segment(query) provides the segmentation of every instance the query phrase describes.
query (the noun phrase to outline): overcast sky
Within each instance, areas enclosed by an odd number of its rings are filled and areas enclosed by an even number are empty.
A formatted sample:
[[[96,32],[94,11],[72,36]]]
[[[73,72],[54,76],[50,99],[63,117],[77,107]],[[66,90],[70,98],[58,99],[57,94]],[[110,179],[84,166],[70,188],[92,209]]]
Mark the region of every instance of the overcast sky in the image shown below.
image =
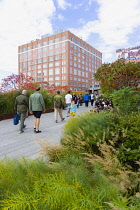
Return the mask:
[[[44,34],[51,34],[55,31],[62,29],[70,30],[71,32],[80,37],[85,41],[103,53],[103,62],[110,62],[115,61],[116,58],[115,53],[116,49],[131,47],[140,45],[140,0],[0,0],[0,81],[13,73],[18,74],[18,46],[29,42],[32,40],[39,38]]]

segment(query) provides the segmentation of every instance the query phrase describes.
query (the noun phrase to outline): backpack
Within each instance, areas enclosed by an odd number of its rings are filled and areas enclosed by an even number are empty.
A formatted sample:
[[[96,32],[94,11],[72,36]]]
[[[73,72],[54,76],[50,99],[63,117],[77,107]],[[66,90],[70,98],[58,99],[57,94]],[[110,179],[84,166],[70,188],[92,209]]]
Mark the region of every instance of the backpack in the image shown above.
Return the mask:
[[[55,103],[55,108],[62,108],[62,103],[57,101]]]

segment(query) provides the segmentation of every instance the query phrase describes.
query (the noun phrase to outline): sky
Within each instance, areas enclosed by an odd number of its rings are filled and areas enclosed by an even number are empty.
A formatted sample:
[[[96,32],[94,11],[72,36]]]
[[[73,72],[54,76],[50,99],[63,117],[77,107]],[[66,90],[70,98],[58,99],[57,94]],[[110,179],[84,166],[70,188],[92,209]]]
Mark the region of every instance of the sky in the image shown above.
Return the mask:
[[[140,46],[140,0],[0,0],[0,81],[13,73],[18,75],[18,46],[28,43],[32,40],[39,38],[46,33],[51,35],[56,31],[63,29],[68,30],[78,36],[98,50],[102,52],[103,63],[116,61],[116,49],[138,46]]]

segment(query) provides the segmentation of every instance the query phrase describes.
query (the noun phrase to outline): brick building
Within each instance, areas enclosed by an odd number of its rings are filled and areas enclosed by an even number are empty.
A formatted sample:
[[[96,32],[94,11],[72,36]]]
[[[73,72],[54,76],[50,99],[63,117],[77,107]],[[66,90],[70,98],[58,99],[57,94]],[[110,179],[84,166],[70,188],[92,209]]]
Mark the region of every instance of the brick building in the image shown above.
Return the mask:
[[[101,66],[102,62],[102,53],[97,50],[88,44],[80,38],[76,36],[69,31],[60,30],[62,31],[55,32],[53,35],[48,35],[48,34],[41,36],[41,39],[32,40],[30,43],[24,44],[18,47],[18,73],[21,73],[29,75],[35,78],[35,81],[39,82],[42,81],[46,81],[57,86],[61,85],[62,86],[68,86],[72,90],[78,90],[82,91],[93,90],[99,90],[99,82],[95,81],[93,76],[97,69]]]

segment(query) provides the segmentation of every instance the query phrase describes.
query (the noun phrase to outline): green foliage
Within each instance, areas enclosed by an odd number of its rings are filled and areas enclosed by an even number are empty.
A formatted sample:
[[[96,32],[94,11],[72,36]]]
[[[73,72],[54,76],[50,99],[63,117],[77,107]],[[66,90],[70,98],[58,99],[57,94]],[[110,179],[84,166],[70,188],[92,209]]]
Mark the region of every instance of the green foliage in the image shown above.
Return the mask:
[[[131,62],[125,63],[125,61],[123,60],[119,60],[110,64],[103,64],[97,71],[94,75],[95,79],[101,82],[101,85],[102,93],[106,93],[107,94],[111,93],[115,90],[117,90],[121,89],[125,87],[137,87],[138,85],[138,81],[140,78],[140,63],[135,63]]]
[[[5,183],[4,185],[0,185],[1,197],[1,208],[5,210],[9,210],[38,209],[42,210],[46,209],[53,210],[73,209],[78,210],[87,210],[112,209],[104,202],[112,202],[114,201],[119,202],[123,199],[118,189],[117,185],[111,184],[107,177],[106,177],[98,170],[93,171],[94,175],[90,172],[88,170],[85,163],[82,158],[69,153],[69,158],[65,158],[61,163],[57,164],[46,164],[46,162],[42,160],[32,160],[12,161],[7,159],[0,162],[1,169],[0,176],[1,184]]]
[[[117,113],[113,114],[108,117],[108,120],[110,123],[111,124],[110,131],[112,134],[112,139],[113,137],[113,136],[117,136],[115,146],[118,151],[118,156],[119,160],[125,163],[130,164],[134,169],[135,167],[137,168],[134,162],[139,160],[140,158],[140,116],[140,112],[136,113],[132,113],[128,115],[122,115]]]
[[[131,113],[132,112],[137,112],[140,105],[140,91],[138,91],[134,88],[126,87],[126,88],[116,91],[113,92],[110,96],[113,102],[115,108],[118,108],[120,112],[127,114]]]
[[[75,140],[77,137],[78,135],[79,139],[79,140],[88,142],[88,144],[89,146],[86,145],[85,147],[85,151],[88,152],[92,151],[97,152],[98,152],[98,150],[96,144],[100,142],[101,142],[104,133],[106,130],[106,138],[109,139],[109,135],[108,131],[109,123],[106,117],[111,114],[104,112],[96,114],[92,114],[88,112],[82,115],[75,118],[71,118],[64,127],[64,134],[61,141],[62,144],[69,146],[71,145],[73,149],[75,147],[77,143]],[[67,144],[67,136],[70,136],[70,139]]]
[[[22,90],[18,90],[16,91],[12,91],[5,93],[1,94],[0,97],[0,114],[14,113],[14,108],[15,98],[22,93]],[[41,95],[42,93],[45,103],[45,105],[46,109],[53,108],[54,106],[53,100],[54,96],[54,94],[49,94],[47,89],[43,89],[45,90],[41,90]],[[34,94],[34,91],[33,90],[29,90],[28,89],[27,94],[28,99],[33,92]]]

